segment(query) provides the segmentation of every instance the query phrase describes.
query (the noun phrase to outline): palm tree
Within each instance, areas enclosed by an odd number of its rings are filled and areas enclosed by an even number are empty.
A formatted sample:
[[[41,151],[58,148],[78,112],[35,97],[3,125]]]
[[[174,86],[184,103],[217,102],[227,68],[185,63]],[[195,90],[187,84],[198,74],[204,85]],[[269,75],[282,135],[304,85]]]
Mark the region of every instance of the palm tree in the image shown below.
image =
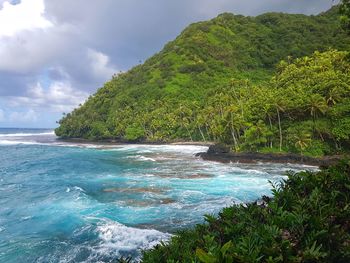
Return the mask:
[[[264,116],[265,120],[267,116],[268,119],[271,133],[273,130],[272,120],[271,113],[271,109],[272,105],[270,104],[264,104],[262,110],[263,115],[264,113]],[[273,142],[271,138],[270,143],[270,148],[273,148]]]
[[[178,110],[179,115],[180,125],[185,128],[189,136],[191,141],[193,141],[192,135],[189,128],[190,125],[192,120],[191,118],[193,113],[192,109],[191,109],[186,105],[180,105],[180,106]]]
[[[275,104],[274,104],[277,114],[278,121],[279,133],[279,150],[282,151],[283,137],[281,125],[281,118],[280,114],[281,110],[283,112],[285,108],[284,109],[283,101],[278,101],[280,102],[275,102]]]
[[[331,106],[334,105],[339,101],[342,96],[341,91],[339,88],[336,87],[330,90],[329,91],[327,95],[327,100],[326,98],[327,105]]]
[[[225,111],[227,115],[227,126],[229,129],[234,143],[234,147],[235,151],[238,151],[239,147],[238,137],[239,135],[239,131],[241,127],[241,123],[242,123],[239,117],[239,110],[237,106],[233,105],[230,105],[225,108]]]
[[[311,140],[311,134],[308,132],[303,130],[299,130],[297,134],[293,136],[296,142],[295,143],[295,147],[300,149],[300,153],[302,156],[302,153],[305,149],[310,144]]]
[[[323,97],[319,94],[313,94],[309,97],[308,104],[308,105],[313,122],[313,130],[315,130],[315,122],[318,115],[318,113],[325,114],[326,110],[327,112],[328,107],[327,103],[324,97]]]

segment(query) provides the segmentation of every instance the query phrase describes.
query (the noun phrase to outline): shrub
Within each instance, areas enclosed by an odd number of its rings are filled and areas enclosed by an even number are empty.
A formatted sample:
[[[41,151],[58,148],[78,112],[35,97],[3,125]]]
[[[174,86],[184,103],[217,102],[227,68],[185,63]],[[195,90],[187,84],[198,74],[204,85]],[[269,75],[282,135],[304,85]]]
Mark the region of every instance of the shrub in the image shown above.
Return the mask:
[[[142,128],[143,127],[134,126],[130,126],[132,127],[128,127],[125,132],[125,139],[129,141],[136,141],[141,139],[145,136],[144,131]]]
[[[218,217],[212,216],[206,216],[206,223],[199,225],[194,229],[183,231],[174,236],[168,244],[160,244],[151,250],[143,252],[143,262],[203,262],[207,263],[236,262],[350,262],[350,161],[344,161],[335,166],[327,168],[315,173],[310,172],[288,173],[288,179],[272,187],[273,198],[264,197],[258,202],[245,205],[236,205],[222,210]]]

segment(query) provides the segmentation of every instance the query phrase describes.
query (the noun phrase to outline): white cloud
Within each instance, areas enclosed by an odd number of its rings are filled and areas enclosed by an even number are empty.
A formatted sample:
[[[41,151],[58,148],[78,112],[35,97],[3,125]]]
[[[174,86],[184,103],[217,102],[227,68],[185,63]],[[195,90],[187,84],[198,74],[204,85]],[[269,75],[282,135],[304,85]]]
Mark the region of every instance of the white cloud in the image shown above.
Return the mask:
[[[13,97],[8,101],[10,107],[23,107],[38,108],[45,109],[52,112],[68,112],[81,103],[83,103],[88,96],[88,93],[73,89],[69,83],[56,81],[51,84],[48,89],[44,89],[39,82],[29,88],[27,96],[23,96]]]
[[[13,36],[20,31],[26,30],[30,30],[39,28],[43,29],[52,26],[52,23],[46,19],[43,15],[45,10],[44,0],[22,0],[19,4],[13,5],[8,2],[7,1],[3,3],[3,7],[0,11],[0,37],[6,36],[10,37]]]
[[[35,75],[38,71],[52,66],[52,64],[61,64],[63,58],[69,54],[74,54],[76,47],[69,40],[74,34],[74,28],[69,26],[63,25],[65,26],[53,27],[46,31],[39,30],[27,31],[23,31],[19,33],[14,37],[6,37],[0,38],[0,71],[23,73]]]
[[[39,117],[38,113],[32,109],[30,109],[22,111],[13,111],[8,113],[6,117],[5,115],[5,111],[1,109],[0,110],[0,122],[19,123],[32,123],[37,121]]]
[[[33,110],[34,109],[29,109],[28,111],[22,112],[11,112],[8,119],[9,119],[10,122],[17,123],[29,123],[36,122],[38,119],[38,113]]]
[[[88,48],[87,55],[90,63],[91,71],[95,76],[96,78],[101,79],[106,81],[108,79],[117,71],[113,66],[110,66],[110,61],[109,57],[101,52],[96,51]]]

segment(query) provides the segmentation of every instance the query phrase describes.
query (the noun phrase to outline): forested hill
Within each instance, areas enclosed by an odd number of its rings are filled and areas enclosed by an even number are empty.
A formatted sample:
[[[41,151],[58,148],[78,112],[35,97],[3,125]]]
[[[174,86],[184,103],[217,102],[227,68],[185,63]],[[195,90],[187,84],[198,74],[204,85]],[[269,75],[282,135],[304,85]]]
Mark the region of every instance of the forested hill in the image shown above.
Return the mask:
[[[257,124],[266,125],[267,134],[256,147],[264,146],[275,147],[278,143],[278,148],[288,147],[287,142],[280,137],[288,136],[286,131],[293,121],[314,121],[320,114],[308,114],[306,109],[298,109],[293,120],[286,104],[277,111],[267,101],[254,103],[265,103],[267,115],[263,117],[254,115],[255,107],[246,100],[257,98],[269,94],[259,94],[255,89],[277,90],[276,77],[272,77],[287,68],[295,58],[312,55],[314,51],[326,51],[330,49],[348,50],[350,45],[350,37],[341,29],[337,6],[327,12],[312,16],[277,13],[267,13],[253,18],[225,13],[209,21],[196,23],[189,26],[173,41],[169,42],[161,51],[150,58],[143,64],[135,67],[127,72],[115,76],[102,87],[79,108],[63,117],[59,122],[60,126],[56,130],[57,135],[63,137],[75,137],[93,139],[119,139],[127,141],[136,141],[207,140],[222,141],[234,144],[237,149],[243,147],[252,130]],[[348,70],[330,68],[335,60],[342,61],[346,57],[346,53],[330,51],[324,54],[316,54],[310,61],[317,63],[323,60],[315,57],[320,55],[329,65],[329,70],[341,75],[347,76]],[[296,62],[295,66],[308,67],[307,63]],[[314,135],[315,127],[312,127],[310,137]],[[277,66],[281,60],[287,61]],[[334,145],[341,147],[338,141]],[[302,78],[298,85],[303,83]]]

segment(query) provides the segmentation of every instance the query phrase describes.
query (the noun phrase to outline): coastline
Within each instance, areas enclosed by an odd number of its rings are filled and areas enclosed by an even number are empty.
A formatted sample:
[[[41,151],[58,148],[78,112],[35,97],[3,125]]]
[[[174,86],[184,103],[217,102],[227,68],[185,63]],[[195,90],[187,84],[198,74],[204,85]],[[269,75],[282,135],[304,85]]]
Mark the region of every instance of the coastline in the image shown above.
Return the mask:
[[[102,140],[92,140],[80,138],[58,138],[57,140],[65,142],[72,142],[84,144],[105,145],[112,147],[112,146],[131,145],[182,145],[205,146],[209,147],[207,152],[198,152],[195,156],[207,161],[211,161],[223,163],[237,162],[238,163],[257,163],[261,162],[266,163],[288,163],[318,166],[329,166],[335,164],[346,157],[341,155],[326,156],[317,158],[291,153],[269,153],[247,152],[243,152],[235,153],[230,151],[228,147],[216,144],[213,142],[189,141],[154,142],[146,141],[136,141],[134,142],[108,139]]]
[[[191,141],[167,141],[169,142],[163,141],[129,141],[110,139],[93,140],[81,138],[63,138],[57,137],[56,141],[69,142],[85,144],[104,145],[111,145],[109,146],[117,145],[115,146],[122,145],[183,145],[204,146],[209,146],[216,144],[213,142]]]
[[[267,163],[288,163],[308,165],[323,167],[329,166],[337,163],[343,159],[347,156],[337,155],[320,157],[320,158],[305,156],[297,154],[291,153],[283,153],[279,154],[273,153],[243,152],[237,153],[231,152],[227,147],[218,145],[213,145],[209,147],[207,152],[196,153],[196,157],[200,157],[204,160],[225,163],[235,162],[242,163],[256,163],[260,162]]]

